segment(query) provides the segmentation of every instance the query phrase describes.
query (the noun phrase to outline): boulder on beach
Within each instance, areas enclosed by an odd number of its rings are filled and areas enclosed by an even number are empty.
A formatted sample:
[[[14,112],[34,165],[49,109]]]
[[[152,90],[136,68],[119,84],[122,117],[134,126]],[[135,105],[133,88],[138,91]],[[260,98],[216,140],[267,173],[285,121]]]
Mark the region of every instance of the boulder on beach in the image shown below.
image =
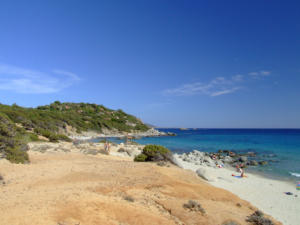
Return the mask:
[[[245,156],[241,156],[239,159],[240,162],[247,162],[248,158]]]
[[[228,156],[225,156],[223,161],[225,162],[223,163],[232,163],[233,161],[232,157]]]
[[[210,182],[218,180],[216,178],[216,176],[215,176],[211,173],[209,173],[206,169],[202,168],[199,168],[196,172],[198,176],[206,180],[206,181],[210,181]]]
[[[211,167],[215,167],[216,166],[215,162],[209,157],[208,156],[204,157],[205,166],[206,165]]]
[[[204,152],[201,152],[197,150],[194,150],[190,153],[193,155],[197,157],[198,158],[202,158],[206,155],[205,154]]]
[[[125,147],[125,151],[129,156],[134,157],[140,154],[142,152],[136,147]]]

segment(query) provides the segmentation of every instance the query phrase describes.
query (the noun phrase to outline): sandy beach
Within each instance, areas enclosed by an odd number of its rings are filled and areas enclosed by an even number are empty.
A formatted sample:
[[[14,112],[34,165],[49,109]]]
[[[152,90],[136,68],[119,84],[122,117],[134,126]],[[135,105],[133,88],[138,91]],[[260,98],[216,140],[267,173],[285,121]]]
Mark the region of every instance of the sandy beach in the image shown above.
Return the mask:
[[[283,181],[275,180],[264,177],[254,174],[247,173],[247,178],[237,178],[232,176],[232,174],[240,174],[229,167],[225,168],[214,168],[205,166],[195,165],[191,163],[183,161],[178,155],[174,155],[179,164],[182,168],[194,171],[201,168],[207,171],[207,174],[213,179],[209,183],[217,187],[223,188],[237,195],[241,198],[248,201],[266,213],[270,214],[279,221],[286,225],[294,225],[299,224],[300,218],[300,191],[296,191],[296,186],[291,183]],[[283,192],[291,192],[295,195],[287,195]]]
[[[258,209],[246,201],[228,191],[213,186],[197,176],[193,171],[185,170],[173,165],[161,167],[153,163],[137,163],[132,161],[132,157],[126,157],[119,152],[113,152],[118,147],[112,148],[113,153],[121,156],[98,154],[91,150],[87,151],[83,147],[78,148],[69,143],[54,144],[50,143],[40,143],[36,149],[32,148],[29,152],[31,164],[12,164],[5,160],[0,160],[0,172],[4,179],[4,184],[0,185],[0,200],[1,224],[18,225],[31,225],[35,224],[52,225],[85,225],[108,224],[121,225],[138,224],[190,224],[221,225],[227,222],[232,221],[242,225],[247,225],[246,218]],[[182,206],[190,200],[195,200],[200,204],[204,213],[187,209]],[[100,145],[89,145],[85,147],[97,149]]]

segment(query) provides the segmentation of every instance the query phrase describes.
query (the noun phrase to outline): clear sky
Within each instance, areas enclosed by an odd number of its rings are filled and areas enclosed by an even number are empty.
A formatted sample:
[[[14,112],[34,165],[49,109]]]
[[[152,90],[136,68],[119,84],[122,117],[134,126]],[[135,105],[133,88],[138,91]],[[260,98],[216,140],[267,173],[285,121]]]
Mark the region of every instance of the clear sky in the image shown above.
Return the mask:
[[[114,1],[67,0],[29,1],[0,0],[0,102],[4,104],[16,103],[22,106],[34,106],[48,104],[56,100],[72,102],[87,102],[101,104],[114,109],[121,109],[137,116],[144,121],[155,125],[167,127],[238,128],[300,128],[300,1],[252,0],[239,1],[160,0]]]

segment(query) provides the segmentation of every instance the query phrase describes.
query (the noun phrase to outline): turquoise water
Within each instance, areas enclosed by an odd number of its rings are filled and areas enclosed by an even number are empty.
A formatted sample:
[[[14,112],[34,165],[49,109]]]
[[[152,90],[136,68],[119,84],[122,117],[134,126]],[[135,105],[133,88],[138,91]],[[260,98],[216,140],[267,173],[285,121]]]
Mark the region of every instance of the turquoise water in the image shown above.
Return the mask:
[[[159,130],[174,132],[177,136],[141,138],[135,141],[141,144],[159,144],[169,148],[174,152],[182,153],[191,151],[195,149],[202,151],[212,152],[220,150],[233,150],[239,152],[254,152],[258,153],[258,160],[266,160],[269,164],[266,166],[260,166],[250,169],[268,176],[275,178],[296,180],[300,180],[300,129],[198,129],[196,130],[164,129]]]

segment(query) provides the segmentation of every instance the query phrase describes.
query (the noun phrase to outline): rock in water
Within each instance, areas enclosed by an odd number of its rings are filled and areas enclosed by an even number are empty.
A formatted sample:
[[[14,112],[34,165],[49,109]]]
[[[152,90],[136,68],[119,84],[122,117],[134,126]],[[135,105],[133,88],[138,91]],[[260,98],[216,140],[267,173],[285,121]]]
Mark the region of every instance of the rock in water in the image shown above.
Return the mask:
[[[208,172],[207,170],[203,168],[199,168],[196,172],[198,176],[208,181],[216,181],[216,177],[213,175],[209,173]]]
[[[260,160],[259,165],[267,165],[269,163],[266,161],[261,161]]]
[[[257,166],[258,164],[258,162],[254,160],[251,160],[249,163],[250,166]]]

